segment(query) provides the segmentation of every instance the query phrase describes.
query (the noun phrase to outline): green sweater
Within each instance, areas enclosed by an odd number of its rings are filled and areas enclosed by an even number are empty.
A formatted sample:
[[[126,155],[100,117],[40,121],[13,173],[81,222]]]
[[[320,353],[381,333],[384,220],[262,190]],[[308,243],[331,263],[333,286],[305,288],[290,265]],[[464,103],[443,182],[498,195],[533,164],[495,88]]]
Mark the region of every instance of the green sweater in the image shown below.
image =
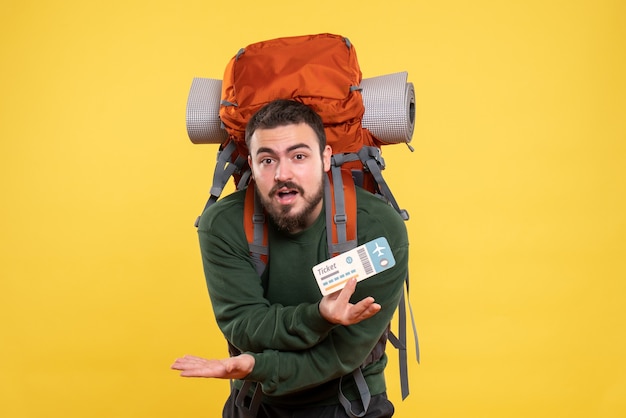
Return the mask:
[[[373,317],[351,326],[340,326],[329,323],[320,314],[318,307],[321,295],[311,270],[313,266],[327,259],[328,255],[324,210],[313,225],[300,233],[288,235],[269,226],[269,262],[263,276],[259,277],[252,263],[242,221],[245,192],[236,192],[220,200],[203,213],[198,228],[203,265],[210,298],[218,325],[228,340],[241,351],[255,356],[255,367],[246,379],[261,383],[265,402],[286,405],[306,406],[337,403],[339,378],[343,376],[342,390],[349,399],[359,398],[350,373],[362,364],[391,320],[400,299],[408,268],[408,238],[404,222],[392,207],[367,191],[357,188],[357,226],[358,246],[381,236],[387,239],[396,261],[396,266],[359,283],[351,300],[355,302],[372,295],[383,308]],[[380,360],[367,366],[363,371],[372,396],[386,391],[383,373],[387,360],[384,355]]]

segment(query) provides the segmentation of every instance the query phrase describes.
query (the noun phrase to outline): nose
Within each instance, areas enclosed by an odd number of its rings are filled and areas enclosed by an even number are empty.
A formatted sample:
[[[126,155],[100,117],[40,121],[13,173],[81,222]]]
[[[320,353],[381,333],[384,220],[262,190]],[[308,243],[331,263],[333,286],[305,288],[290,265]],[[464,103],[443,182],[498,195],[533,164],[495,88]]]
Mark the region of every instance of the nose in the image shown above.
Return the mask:
[[[274,179],[278,182],[282,182],[287,181],[292,179],[292,171],[290,166],[289,168],[289,163],[284,161],[281,161],[276,167]]]

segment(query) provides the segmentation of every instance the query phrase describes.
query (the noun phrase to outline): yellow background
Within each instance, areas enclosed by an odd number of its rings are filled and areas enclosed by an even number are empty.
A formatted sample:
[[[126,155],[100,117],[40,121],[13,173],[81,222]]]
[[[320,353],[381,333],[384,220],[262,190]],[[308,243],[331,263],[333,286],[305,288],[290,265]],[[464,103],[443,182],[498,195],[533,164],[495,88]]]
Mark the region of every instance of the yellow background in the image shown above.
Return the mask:
[[[386,147],[387,177],[401,204],[410,211],[412,303],[421,340],[422,365],[411,363],[411,396],[401,403],[395,365],[389,368],[389,395],[396,404],[398,417],[622,417],[626,415],[625,259],[626,217],[626,3],[620,0],[526,1],[386,1],[371,5],[361,0],[300,2],[288,1],[111,1],[105,2],[4,0],[0,20],[0,166],[2,203],[0,213],[0,416],[4,418],[49,417],[218,417],[229,385],[226,381],[186,380],[168,369],[173,359],[186,353],[223,357],[226,347],[213,319],[201,269],[194,223],[208,192],[217,147],[190,143],[184,121],[187,93],[193,77],[222,78],[224,66],[241,46],[273,37],[325,32],[347,35],[356,46],[364,78],[407,70],[417,94],[417,121],[411,154],[405,146]]]

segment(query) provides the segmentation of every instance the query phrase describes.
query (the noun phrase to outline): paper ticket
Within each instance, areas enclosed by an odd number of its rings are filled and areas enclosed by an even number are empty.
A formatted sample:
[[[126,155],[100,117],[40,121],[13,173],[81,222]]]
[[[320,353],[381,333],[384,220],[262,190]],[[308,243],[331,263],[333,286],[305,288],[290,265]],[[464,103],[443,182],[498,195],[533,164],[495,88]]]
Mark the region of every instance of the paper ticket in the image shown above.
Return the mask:
[[[380,237],[321,263],[313,267],[312,270],[321,292],[323,296],[337,291],[345,287],[347,281],[353,277],[360,281],[368,278],[392,267],[396,264],[387,240],[383,237]]]

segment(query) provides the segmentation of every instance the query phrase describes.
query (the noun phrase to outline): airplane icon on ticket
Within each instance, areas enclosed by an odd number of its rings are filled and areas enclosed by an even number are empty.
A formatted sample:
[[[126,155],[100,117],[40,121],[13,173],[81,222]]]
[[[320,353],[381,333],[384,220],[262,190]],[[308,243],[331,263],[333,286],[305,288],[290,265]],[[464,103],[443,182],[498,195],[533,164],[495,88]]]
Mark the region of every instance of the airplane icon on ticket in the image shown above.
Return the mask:
[[[384,255],[383,252],[387,247],[381,246],[379,246],[378,242],[375,243],[375,247],[372,251],[372,253],[376,253],[377,257],[380,257]]]

